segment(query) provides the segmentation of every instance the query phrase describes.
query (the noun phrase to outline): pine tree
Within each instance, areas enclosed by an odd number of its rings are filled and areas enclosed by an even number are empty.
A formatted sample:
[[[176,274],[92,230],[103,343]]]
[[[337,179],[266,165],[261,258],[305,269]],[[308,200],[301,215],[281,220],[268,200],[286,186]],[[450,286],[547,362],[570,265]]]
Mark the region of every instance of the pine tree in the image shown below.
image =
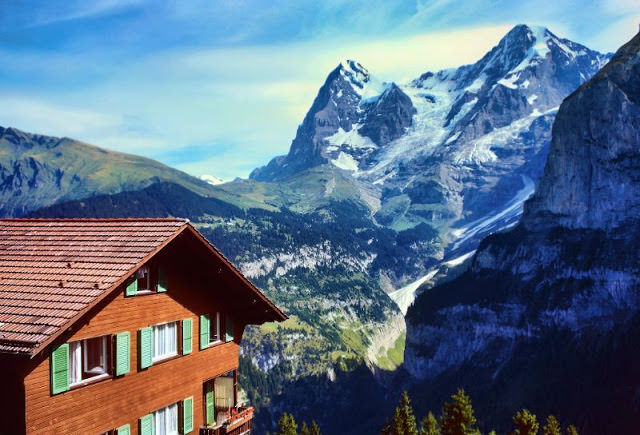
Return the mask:
[[[432,412],[429,412],[427,416],[423,420],[420,428],[419,435],[441,435],[440,429],[437,421],[435,417]]]
[[[321,432],[319,427],[315,420],[312,420],[311,422],[310,435],[321,435]]]
[[[278,431],[276,435],[297,435],[297,430],[298,428],[293,415],[289,414],[285,412],[278,421]]]
[[[305,420],[304,422],[303,420],[300,431],[300,435],[310,435],[310,432],[308,427]]]
[[[569,425],[566,429],[566,431],[567,435],[578,435],[578,431],[575,425]]]
[[[524,408],[522,411],[518,411],[516,415],[513,418],[514,424],[516,425],[516,429],[510,434],[514,435],[537,435],[539,428],[539,424],[537,421],[537,417],[528,410]]]
[[[418,435],[417,425],[415,416],[407,391],[403,391],[399,404],[395,411],[393,422],[391,426],[393,435]]]
[[[385,419],[385,423],[383,427],[380,432],[380,435],[393,435],[392,425],[388,417]]]
[[[543,435],[561,435],[561,429],[560,424],[556,417],[552,415],[549,415],[546,420],[546,425],[542,429]]]
[[[476,426],[476,420],[470,399],[465,393],[463,389],[459,389],[456,394],[451,396],[453,402],[445,402],[439,424],[442,435],[457,435],[480,434]]]

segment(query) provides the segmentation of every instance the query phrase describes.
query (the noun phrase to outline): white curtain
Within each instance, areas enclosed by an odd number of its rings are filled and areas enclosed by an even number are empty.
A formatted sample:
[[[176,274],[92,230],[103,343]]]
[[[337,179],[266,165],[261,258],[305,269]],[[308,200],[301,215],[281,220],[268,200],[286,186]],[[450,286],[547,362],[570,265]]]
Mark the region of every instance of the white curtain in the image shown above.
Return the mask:
[[[166,407],[158,410],[154,413],[155,431],[155,435],[166,435]]]
[[[234,406],[234,385],[232,377],[219,377],[214,380],[215,400],[215,406],[218,408],[224,408],[229,409]]]
[[[176,322],[166,324],[158,325],[153,327],[154,335],[153,358],[158,359],[177,354],[177,331]]]
[[[82,364],[81,345],[81,341],[71,342],[69,347],[70,351],[70,370],[69,383],[72,384],[79,383],[82,379]]]
[[[177,354],[177,337],[176,330],[177,332],[176,323],[167,324],[166,338],[165,349],[167,354]]]
[[[178,435],[178,408],[177,404],[172,404],[167,409],[167,435]]]
[[[160,409],[154,412],[154,430],[155,435],[178,435],[178,407],[176,403],[165,408]]]

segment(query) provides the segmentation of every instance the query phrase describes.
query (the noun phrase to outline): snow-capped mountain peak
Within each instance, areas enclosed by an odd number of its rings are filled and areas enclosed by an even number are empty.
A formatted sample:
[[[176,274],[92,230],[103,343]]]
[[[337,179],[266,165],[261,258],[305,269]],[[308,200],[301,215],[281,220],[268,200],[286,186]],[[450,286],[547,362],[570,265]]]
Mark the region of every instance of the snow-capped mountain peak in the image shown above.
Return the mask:
[[[362,66],[361,64],[353,60],[348,59],[343,61],[342,61],[338,67],[341,75],[355,87],[358,88],[363,89],[365,84],[369,82],[370,78],[370,75],[367,69]]]
[[[222,179],[212,175],[208,174],[202,174],[200,177],[201,180],[206,182],[212,185],[217,185],[226,183],[226,181]]]

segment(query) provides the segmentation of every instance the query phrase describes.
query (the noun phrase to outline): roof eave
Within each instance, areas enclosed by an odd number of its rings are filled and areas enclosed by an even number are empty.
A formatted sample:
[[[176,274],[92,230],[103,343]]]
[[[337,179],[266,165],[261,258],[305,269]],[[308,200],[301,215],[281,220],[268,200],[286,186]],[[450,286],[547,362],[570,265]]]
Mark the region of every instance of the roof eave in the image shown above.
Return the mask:
[[[250,281],[209,241],[196,229],[189,223],[185,226],[202,242],[207,246],[209,250],[227,266],[233,273],[244,284],[265,303],[273,315],[273,320],[264,320],[267,321],[283,321],[288,319],[288,316],[283,312]]]

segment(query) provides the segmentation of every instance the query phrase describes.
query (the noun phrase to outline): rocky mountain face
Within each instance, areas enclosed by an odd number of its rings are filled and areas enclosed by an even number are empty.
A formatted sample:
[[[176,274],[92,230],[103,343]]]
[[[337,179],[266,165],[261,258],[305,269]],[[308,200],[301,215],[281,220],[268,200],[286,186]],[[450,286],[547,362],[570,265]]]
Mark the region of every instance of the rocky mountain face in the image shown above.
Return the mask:
[[[340,169],[348,175],[355,190],[359,190],[376,223],[398,231],[423,224],[436,229],[440,235],[439,253],[416,251],[416,261],[412,271],[382,274],[396,288],[411,279],[426,274],[435,261],[445,256],[450,259],[473,250],[483,235],[515,223],[521,211],[522,202],[530,195],[541,174],[549,145],[551,125],[561,100],[599,70],[609,57],[576,43],[558,37],[547,29],[519,25],[512,29],[494,48],[475,64],[425,74],[406,84],[381,82],[354,60],[343,63],[330,74],[300,127],[288,155],[275,158],[265,167],[257,169],[250,175],[253,180],[286,183],[299,179],[311,171]]]
[[[67,138],[59,138],[28,133],[12,128],[0,128],[0,215],[7,217],[19,217],[39,208],[66,201],[89,197],[99,194],[114,194],[124,191],[138,190],[162,181],[173,182],[204,195],[221,195],[205,182],[153,160],[137,156],[110,151]]]
[[[415,378],[425,380],[416,389],[427,388],[423,398],[433,389],[427,385],[468,385],[482,402],[502,405],[482,405],[486,412],[507,415],[522,407],[537,407],[539,414],[554,413],[578,424],[587,433],[627,433],[640,424],[640,372],[634,369],[640,360],[639,344],[640,306],[640,230],[640,64],[640,34],[620,49],[603,69],[564,101],[555,119],[551,149],[536,195],[526,203],[522,221],[514,230],[489,237],[482,242],[467,272],[456,280],[422,293],[408,313],[405,367]]]
[[[416,112],[409,97],[394,83],[389,84],[381,83],[374,79],[363,66],[351,59],[342,63],[330,73],[298,130],[288,155],[275,158],[265,167],[254,170],[250,177],[259,181],[270,181],[281,180],[306,169],[333,161],[335,165],[348,170],[354,156],[359,160],[365,160],[374,150],[400,137],[411,123],[412,117]],[[347,134],[352,131],[359,143],[339,144],[330,138]],[[348,155],[343,152],[343,147],[348,147]]]

